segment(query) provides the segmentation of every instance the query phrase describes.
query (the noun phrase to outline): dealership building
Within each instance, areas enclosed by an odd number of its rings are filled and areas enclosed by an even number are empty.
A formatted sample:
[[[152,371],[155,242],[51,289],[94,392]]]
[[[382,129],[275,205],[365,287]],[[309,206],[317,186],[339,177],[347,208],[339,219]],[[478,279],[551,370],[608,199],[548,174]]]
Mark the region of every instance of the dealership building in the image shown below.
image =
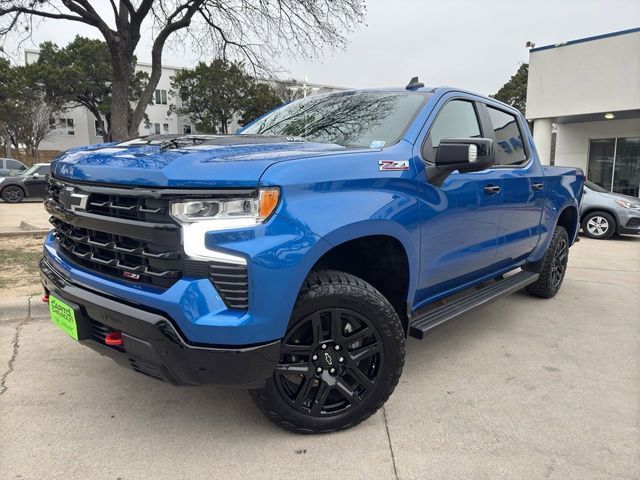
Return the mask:
[[[526,116],[533,124],[534,140],[543,163],[581,168],[586,172],[588,179],[608,190],[636,197],[640,197],[640,27],[531,49],[530,53],[527,95]]]

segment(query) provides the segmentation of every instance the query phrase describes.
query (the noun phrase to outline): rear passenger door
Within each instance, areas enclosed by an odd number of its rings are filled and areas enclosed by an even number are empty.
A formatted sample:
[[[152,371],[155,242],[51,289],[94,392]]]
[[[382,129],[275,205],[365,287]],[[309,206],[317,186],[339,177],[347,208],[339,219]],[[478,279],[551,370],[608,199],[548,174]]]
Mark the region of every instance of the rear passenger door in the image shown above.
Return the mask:
[[[521,117],[496,105],[481,103],[480,108],[483,114],[483,122],[487,123],[487,134],[492,135],[495,143],[496,168],[501,180],[502,203],[499,226],[496,263],[507,266],[525,259],[537,244],[540,237],[540,225],[545,195],[543,170],[538,162],[533,161],[531,149],[526,140],[525,132],[527,127]]]

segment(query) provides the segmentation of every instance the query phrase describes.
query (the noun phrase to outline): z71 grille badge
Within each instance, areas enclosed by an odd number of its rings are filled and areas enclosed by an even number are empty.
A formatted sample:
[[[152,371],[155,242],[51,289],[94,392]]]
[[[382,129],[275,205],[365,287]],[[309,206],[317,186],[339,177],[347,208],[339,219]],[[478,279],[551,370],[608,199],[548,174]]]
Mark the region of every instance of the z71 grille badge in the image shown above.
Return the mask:
[[[409,161],[379,160],[379,171],[400,171],[409,170]]]

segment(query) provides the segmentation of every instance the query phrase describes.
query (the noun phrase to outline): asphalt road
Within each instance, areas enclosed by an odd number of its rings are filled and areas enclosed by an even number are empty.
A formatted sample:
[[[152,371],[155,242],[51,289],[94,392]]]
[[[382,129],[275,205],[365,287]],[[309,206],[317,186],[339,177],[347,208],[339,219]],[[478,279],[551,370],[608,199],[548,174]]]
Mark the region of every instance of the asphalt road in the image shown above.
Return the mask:
[[[244,391],[218,388],[176,388],[122,369],[111,361],[75,343],[42,318],[0,320],[0,362],[3,372],[0,389],[0,477],[8,479],[172,479],[176,478],[433,479],[638,479],[640,470],[640,238],[628,237],[602,241],[584,239],[571,250],[568,275],[560,294],[552,300],[540,300],[518,293],[464,316],[421,341],[410,339],[404,372],[400,384],[384,408],[364,424],[346,432],[320,436],[300,436],[281,431],[261,417]]]

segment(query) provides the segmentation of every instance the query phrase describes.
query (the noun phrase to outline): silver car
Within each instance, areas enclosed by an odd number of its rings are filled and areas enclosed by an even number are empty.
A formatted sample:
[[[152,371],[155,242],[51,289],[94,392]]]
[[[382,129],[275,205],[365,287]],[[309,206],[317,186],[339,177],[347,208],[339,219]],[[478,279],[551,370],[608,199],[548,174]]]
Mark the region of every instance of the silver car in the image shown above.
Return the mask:
[[[606,239],[615,233],[622,234],[640,234],[640,199],[610,192],[590,181],[586,181],[580,209],[581,223],[584,234],[590,238],[601,239]]]

